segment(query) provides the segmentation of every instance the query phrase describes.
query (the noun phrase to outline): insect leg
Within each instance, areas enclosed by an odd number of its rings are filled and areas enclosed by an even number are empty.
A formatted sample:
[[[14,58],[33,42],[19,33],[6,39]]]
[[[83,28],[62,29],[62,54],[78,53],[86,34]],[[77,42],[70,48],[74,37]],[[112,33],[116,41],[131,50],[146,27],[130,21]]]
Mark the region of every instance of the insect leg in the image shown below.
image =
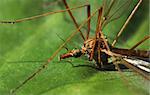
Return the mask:
[[[25,80],[19,85],[11,91],[11,94],[15,93],[15,92],[25,84],[32,79],[44,69],[46,68],[51,61],[52,59],[53,61],[53,59],[61,50],[72,38],[73,37],[77,34],[80,29],[86,24],[89,19],[91,19],[91,17],[92,17],[97,13],[97,9],[89,18],[85,19],[83,23],[79,26],[79,28],[70,35],[62,45],[60,45],[60,47],[54,52],[50,58],[46,61],[45,62],[42,66],[33,73]]]
[[[79,8],[81,8],[86,6],[88,5],[83,5],[76,7],[68,9],[70,8],[68,8],[64,10],[60,10],[52,12],[49,12],[42,14],[30,17],[20,19],[14,20],[9,20],[11,21],[6,20],[2,20],[4,21],[0,20],[0,24],[11,24],[20,23],[25,21],[29,21],[35,19],[47,16],[53,14],[64,12],[68,11],[69,10],[73,10]]]
[[[89,37],[90,31],[90,23],[91,21],[89,19],[88,24],[88,28],[86,37],[86,41]],[[89,6],[88,4],[87,9],[87,18],[89,18],[91,14],[90,4]]]
[[[89,60],[92,60],[94,55],[94,51],[96,43],[97,37],[99,39],[100,38],[99,35],[100,37],[99,33],[100,27],[100,23],[102,12],[102,8],[103,10],[102,6],[98,11],[99,12],[98,15],[98,19],[95,33],[95,39],[93,47],[92,47],[90,55]],[[98,48],[98,50],[99,50],[99,49]],[[98,53],[98,55],[99,55],[99,54]]]
[[[147,37],[143,37],[145,38],[143,39],[133,46],[130,50],[133,50],[145,41],[149,39],[150,37],[150,36],[145,36]]]
[[[135,7],[134,8],[132,12],[129,16],[124,24],[118,33],[113,42],[112,44],[113,48],[116,43],[118,39],[127,25],[131,19],[138,8],[142,1],[143,0],[139,0],[139,1]]]
[[[72,10],[67,10],[74,23],[77,29],[79,26],[71,11]],[[65,5],[66,9],[69,9],[69,7],[66,1],[67,0],[63,0],[63,1]],[[84,35],[83,34],[79,28],[79,30],[80,34],[84,41],[85,41]]]

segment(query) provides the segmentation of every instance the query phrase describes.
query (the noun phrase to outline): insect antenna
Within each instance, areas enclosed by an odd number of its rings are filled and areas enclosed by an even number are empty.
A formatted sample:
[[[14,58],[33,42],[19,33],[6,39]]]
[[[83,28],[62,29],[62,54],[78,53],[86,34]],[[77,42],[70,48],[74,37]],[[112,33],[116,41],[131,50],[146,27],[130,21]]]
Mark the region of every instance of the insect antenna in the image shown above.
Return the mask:
[[[58,37],[59,38],[64,42],[66,41],[59,35],[58,34],[57,32],[56,34]],[[63,47],[68,51],[69,49],[67,47],[67,43],[66,46]]]

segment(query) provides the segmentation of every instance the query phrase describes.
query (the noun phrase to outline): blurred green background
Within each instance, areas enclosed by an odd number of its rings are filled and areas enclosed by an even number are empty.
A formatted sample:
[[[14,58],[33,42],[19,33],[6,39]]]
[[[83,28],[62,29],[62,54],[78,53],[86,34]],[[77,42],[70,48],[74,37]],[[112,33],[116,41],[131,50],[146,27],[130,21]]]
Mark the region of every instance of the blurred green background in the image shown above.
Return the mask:
[[[37,19],[12,25],[13,24],[0,24],[0,95],[8,95],[11,90],[16,87],[44,63],[38,62],[23,62],[26,61],[39,61],[48,59],[56,50],[63,42],[60,37],[65,40],[76,29],[70,18],[67,13],[60,13]],[[59,62],[58,59],[59,55],[67,51],[63,49],[54,59],[48,66],[48,68],[44,70],[34,78],[22,87],[15,93],[18,95],[101,95],[128,95],[147,95],[149,91],[147,82],[141,78],[130,72],[124,72],[125,77],[127,77],[129,82],[125,83],[121,77],[118,72],[100,72],[90,68],[72,68],[72,66],[65,61]],[[54,11],[62,9],[65,9],[61,1],[57,3],[51,3],[56,0],[0,0],[0,20],[10,20],[33,16],[44,13],[50,11]],[[143,1],[138,10],[120,38],[116,46],[124,48],[130,48],[141,39],[142,39],[147,35],[149,35],[149,0],[143,0]],[[110,23],[107,27],[104,28],[104,33],[107,37],[111,43],[116,34],[131,11],[130,9],[123,17],[115,22]],[[72,38],[71,42],[66,45],[69,49],[78,48],[82,46],[83,42],[78,33],[74,38]],[[80,25],[85,18],[86,20],[86,12],[85,8],[72,11]],[[86,3],[86,0],[82,0],[77,2],[76,0],[66,0],[72,8]],[[101,1],[99,2],[95,0],[88,0],[92,8],[92,12],[96,9],[101,5]],[[137,48],[147,50],[149,49],[149,41],[147,41]],[[92,28],[91,34],[94,33],[96,22],[96,15],[92,20],[91,24]],[[81,59],[72,59],[75,60],[72,64],[82,64],[87,63]],[[132,7],[137,3],[137,0],[134,0]],[[85,31],[86,27],[81,30]],[[9,62],[15,62],[13,63],[7,63]]]

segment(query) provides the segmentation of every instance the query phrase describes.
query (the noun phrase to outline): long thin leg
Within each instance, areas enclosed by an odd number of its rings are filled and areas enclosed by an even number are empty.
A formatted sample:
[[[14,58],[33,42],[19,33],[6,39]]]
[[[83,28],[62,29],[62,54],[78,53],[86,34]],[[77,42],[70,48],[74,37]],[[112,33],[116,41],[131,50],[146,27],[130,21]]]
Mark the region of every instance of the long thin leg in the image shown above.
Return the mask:
[[[20,19],[8,21],[9,20],[4,21],[0,21],[0,24],[13,24],[22,22],[31,20],[43,17],[53,14],[58,13],[65,12],[69,10],[72,10],[80,8],[87,6],[88,5],[83,5],[76,7],[68,9],[70,8],[68,8],[64,10],[60,10],[53,12],[49,12],[42,14],[30,17]]]
[[[103,65],[101,61],[101,52],[100,47],[101,41],[100,36],[101,38],[101,21],[103,9],[102,7],[100,11],[99,9],[98,20],[97,26],[96,37],[96,41],[98,38],[98,64],[102,65],[100,66],[103,67]]]
[[[133,46],[130,50],[134,50],[134,49],[145,41],[150,38],[150,36],[145,36],[147,37],[143,37],[145,38],[143,39]]]
[[[79,25],[78,24],[71,11],[72,10],[68,10],[68,12],[74,23],[77,29],[78,29]],[[63,0],[63,1],[65,5],[66,9],[69,9],[69,7],[66,1],[67,0]],[[80,34],[84,41],[85,41],[85,39],[83,33],[82,34],[81,30],[79,30]]]
[[[103,67],[103,65],[101,61],[101,46],[103,40],[105,46],[107,50],[110,50],[107,42],[106,43],[106,39],[105,39],[103,34],[102,31],[102,21],[101,20],[103,12],[103,7],[100,11],[99,9],[98,20],[98,25],[96,33],[96,37],[98,40],[98,63],[102,65],[100,66]]]
[[[95,35],[95,39],[94,44],[92,48],[89,60],[92,60],[94,55],[94,51],[97,38],[99,38],[99,32],[98,32],[100,28],[99,29],[100,25],[99,27],[101,18],[102,12],[102,7],[97,11],[99,11],[98,16],[97,27],[96,28]],[[98,48],[98,50],[99,50],[99,49]]]
[[[13,93],[14,93],[21,87],[30,80],[34,77],[44,69],[48,66],[49,62],[51,62],[51,61],[59,52],[66,44],[67,42],[71,40],[71,39],[77,32],[78,31],[74,32],[69,36],[71,37],[67,37],[69,38],[57,49],[55,53],[53,53],[53,55],[44,63],[46,64],[44,64],[36,71],[32,74],[18,86],[14,89],[10,92]],[[80,26],[80,28],[81,28],[81,27]]]
[[[89,20],[88,23],[88,28],[86,37],[86,41],[89,37],[90,31],[90,24],[91,20]],[[90,12],[91,8],[90,10],[90,5],[88,5],[87,8],[87,18],[89,18],[91,14],[91,10]]]
[[[52,59],[53,61],[53,59],[60,51],[72,38],[74,36],[78,33],[78,32],[88,21],[89,20],[96,14],[98,10],[96,10],[90,17],[85,20],[84,21],[75,32],[72,33],[61,46],[57,49],[47,61],[38,69],[36,69],[38,70],[33,73],[25,80],[19,85],[14,89],[10,92],[13,93],[14,93],[25,84],[32,79],[44,69],[46,68],[51,61]]]
[[[123,26],[115,38],[112,44],[113,48],[116,43],[118,39],[127,25],[131,19],[138,8],[142,1],[143,0],[139,0],[139,1],[135,7],[130,15],[127,19]]]
[[[115,2],[115,0],[111,0],[111,2],[108,10],[105,15],[106,16],[109,14]],[[107,7],[109,6],[104,6]],[[105,2],[106,2],[106,1],[105,0]]]

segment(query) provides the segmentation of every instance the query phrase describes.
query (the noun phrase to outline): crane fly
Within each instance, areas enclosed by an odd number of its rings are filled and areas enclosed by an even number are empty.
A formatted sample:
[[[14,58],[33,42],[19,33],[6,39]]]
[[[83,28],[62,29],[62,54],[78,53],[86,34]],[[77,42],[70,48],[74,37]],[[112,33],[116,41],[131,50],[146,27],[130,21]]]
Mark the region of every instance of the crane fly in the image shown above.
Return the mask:
[[[31,17],[20,19],[19,19],[12,21],[4,21],[0,20],[1,25],[2,24],[15,24],[35,19],[43,17],[50,15],[64,12],[68,13],[76,28],[76,31],[71,34],[64,42],[51,56],[45,63],[25,80],[19,84],[16,88],[13,89],[11,93],[15,93],[17,91],[38,74],[46,68],[48,64],[52,61],[69,42],[69,41],[73,40],[73,37],[77,35],[81,37],[83,43],[81,48],[70,50],[60,55],[60,60],[66,60],[69,58],[79,58],[83,56],[88,56],[88,60],[89,62],[94,61],[95,65],[94,69],[95,68],[101,71],[114,70],[118,70],[122,76],[122,72],[120,68],[127,68],[131,69],[136,72],[140,75],[144,77],[145,79],[150,80],[149,73],[149,62],[143,62],[143,61],[138,58],[144,59],[142,58],[144,58],[148,59],[150,55],[150,52],[145,50],[135,50],[135,48],[145,41],[150,38],[150,36],[147,36],[140,41],[136,44],[130,49],[117,48],[115,45],[118,40],[118,39],[133,16],[135,12],[141,4],[142,0],[139,0],[132,10],[131,14],[130,14],[112,43],[109,42],[106,38],[104,34],[104,28],[110,23],[114,21],[119,19],[130,6],[133,1],[131,0],[127,0],[120,4],[121,0],[113,0],[107,1],[109,0],[103,0],[102,5],[97,8],[92,14],[91,11],[91,7],[89,3],[75,7],[70,8],[66,0],[61,0],[63,1],[58,1],[64,3],[64,5],[66,9],[52,12],[48,12],[43,14]],[[87,12],[87,19],[86,19],[80,24],[78,24],[74,16],[73,15],[72,11],[76,10],[79,8],[86,8]],[[91,30],[91,25],[92,19],[97,19],[95,25],[96,23],[96,29],[94,29],[94,35],[90,36],[92,29]],[[82,30],[82,28],[87,24],[86,32],[84,34]],[[107,60],[112,59],[111,63]],[[138,64],[136,64],[138,61],[142,61]],[[118,4],[120,6],[116,7],[114,7]],[[96,18],[95,16],[97,13],[98,17]],[[125,77],[122,78],[126,81]],[[81,65],[84,66],[89,66],[87,65]],[[131,62],[136,61],[135,63]]]

